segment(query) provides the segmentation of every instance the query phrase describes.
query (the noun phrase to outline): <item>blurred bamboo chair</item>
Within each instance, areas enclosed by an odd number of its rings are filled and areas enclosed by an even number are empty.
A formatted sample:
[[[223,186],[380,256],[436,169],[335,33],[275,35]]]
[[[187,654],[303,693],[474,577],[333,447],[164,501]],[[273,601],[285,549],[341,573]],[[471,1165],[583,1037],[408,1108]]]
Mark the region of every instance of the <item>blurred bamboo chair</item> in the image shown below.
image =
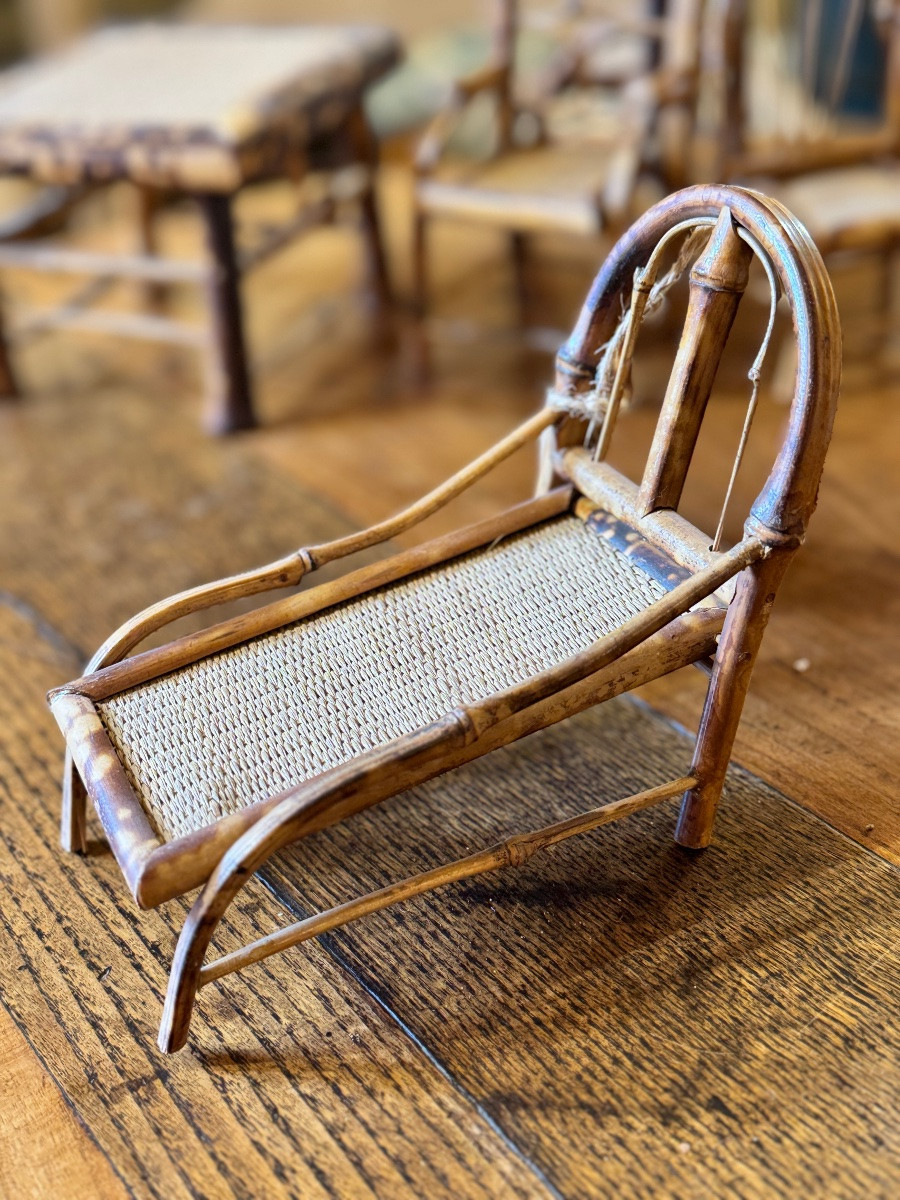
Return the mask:
[[[70,748],[61,836],[68,849],[84,848],[85,796],[70,769],[74,759],[134,898],[146,908],[202,886],[177,944],[160,1036],[164,1052],[184,1045],[198,988],[291,945],[452,880],[522,863],[542,848],[678,795],[684,795],[675,838],[689,848],[707,846],[749,678],[776,591],[812,514],[834,415],[840,368],[840,334],[833,298],[820,257],[802,227],[781,206],[746,190],[711,186],[690,188],[656,205],[620,239],[596,279],[572,335],[560,351],[547,406],[458,474],[394,519],[329,544],[307,547],[255,572],[194,589],[149,608],[119,629],[96,654],[84,677],[54,691],[49,700]],[[300,922],[204,965],[216,925],[247,880],[277,850],[430,778],[688,663],[710,671],[710,684],[692,762],[679,777],[405,880]],[[754,255],[761,259],[772,288],[772,309],[781,291],[791,309],[801,362],[785,440],[736,546],[722,543],[730,485],[714,537],[689,523],[677,509],[713,381]],[[311,571],[411,528],[543,432],[558,431],[557,487],[493,518],[156,649],[134,654],[138,643],[176,618],[230,599],[296,584]],[[641,319],[689,267],[690,297],[685,325],[642,481],[634,483],[605,462]],[[735,465],[737,471],[756,402],[755,381]],[[750,376],[756,381],[772,322]]]
[[[873,361],[878,361],[891,315],[891,296],[900,224],[900,0],[846,0],[837,32],[835,53],[824,60],[818,47],[824,24],[823,0],[812,0],[799,6],[775,0],[752,7],[747,0],[712,0],[704,56],[707,78],[717,81],[720,138],[716,177],[744,183],[775,196],[800,218],[824,255],[846,252],[882,255],[883,287],[866,290],[876,306],[865,308],[854,330],[853,342],[876,350]],[[841,112],[864,16],[873,22],[881,44],[884,87],[880,115],[866,118]],[[786,392],[791,371],[783,367],[776,372]]]
[[[560,51],[548,65],[543,82],[543,94],[550,94],[562,87],[574,84],[619,87],[659,66],[661,44],[665,36],[665,15],[667,6],[664,0],[648,0],[642,8],[634,9],[601,0],[562,0],[553,7],[524,11],[526,25],[545,31],[559,43]]]
[[[659,66],[627,80],[613,116],[607,111],[599,121],[560,122],[557,97],[564,86],[587,83],[595,92],[598,80],[586,70],[591,38],[572,39],[538,94],[522,101],[515,76],[513,53],[519,21],[518,0],[495,0],[492,61],[483,69],[458,83],[448,104],[431,123],[419,145],[415,162],[413,259],[415,308],[421,316],[427,308],[427,227],[436,218],[469,221],[508,231],[521,306],[525,304],[524,267],[527,235],[551,230],[589,236],[622,228],[635,214],[635,194],[641,177],[650,173],[659,183],[658,196],[686,181],[686,149],[693,126],[702,0],[671,0],[665,17],[640,26],[644,35],[659,41]],[[447,151],[454,129],[473,100],[487,96],[493,102],[494,134],[491,154],[476,161],[455,157]]]

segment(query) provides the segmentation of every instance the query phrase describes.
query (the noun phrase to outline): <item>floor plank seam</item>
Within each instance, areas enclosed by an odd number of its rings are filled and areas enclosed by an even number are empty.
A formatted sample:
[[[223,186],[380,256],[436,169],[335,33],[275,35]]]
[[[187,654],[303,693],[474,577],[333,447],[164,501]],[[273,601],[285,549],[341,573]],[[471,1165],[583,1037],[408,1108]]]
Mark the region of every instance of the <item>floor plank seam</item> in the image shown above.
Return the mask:
[[[329,935],[323,935],[316,939],[328,955],[348,977],[352,979],[400,1031],[410,1043],[441,1076],[522,1164],[528,1169],[555,1200],[570,1200],[552,1182],[536,1163],[531,1159],[487,1110],[453,1075],[418,1035],[387,1002],[361,972],[349,962]],[[257,876],[276,901],[298,920],[311,915],[281,892],[262,870]]]
[[[756,773],[733,758],[728,767],[728,775],[739,774],[743,778],[771,791],[778,800],[809,816],[847,843],[865,852],[868,857],[888,867],[892,873],[900,874],[900,866],[865,842],[856,839],[807,805],[792,798],[775,783]],[[679,735],[694,742],[695,732],[639,696],[628,694],[618,698],[620,702],[631,704],[663,721]],[[729,784],[730,778],[726,777],[725,789]]]
[[[4,589],[0,589],[0,606],[6,607],[26,621],[44,641],[66,660],[67,667],[71,661],[80,669],[88,657],[81,647],[76,646],[35,607],[23,598]]]

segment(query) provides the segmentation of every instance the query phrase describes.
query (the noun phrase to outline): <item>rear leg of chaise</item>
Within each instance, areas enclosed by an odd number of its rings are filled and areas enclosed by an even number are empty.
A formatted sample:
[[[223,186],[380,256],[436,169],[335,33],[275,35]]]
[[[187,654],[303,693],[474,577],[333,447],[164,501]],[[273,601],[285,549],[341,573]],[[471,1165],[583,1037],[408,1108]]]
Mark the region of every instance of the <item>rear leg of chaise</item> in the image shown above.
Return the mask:
[[[683,846],[694,849],[706,848],[711,842],[717,809],[753,668],[777,589],[793,553],[793,547],[770,552],[769,556],[746,569],[738,578],[737,588],[721,635],[699,729],[690,773],[702,782],[684,794],[674,839]]]

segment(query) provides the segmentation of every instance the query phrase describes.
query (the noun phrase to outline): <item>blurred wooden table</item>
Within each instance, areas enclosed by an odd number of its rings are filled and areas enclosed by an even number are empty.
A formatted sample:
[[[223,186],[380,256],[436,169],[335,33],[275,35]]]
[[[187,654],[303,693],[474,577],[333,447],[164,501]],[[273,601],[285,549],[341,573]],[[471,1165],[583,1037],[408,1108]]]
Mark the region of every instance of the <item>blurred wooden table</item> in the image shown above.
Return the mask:
[[[56,312],[37,314],[39,328],[64,326],[197,346],[209,351],[211,404],[209,424],[219,433],[255,424],[239,293],[240,274],[316,224],[333,219],[337,207],[350,200],[359,206],[371,286],[382,306],[389,300],[386,267],[373,193],[376,150],[361,107],[363,90],[398,60],[398,39],[386,28],[365,25],[264,27],[148,24],[113,28],[93,34],[66,51],[16,68],[0,81],[0,174],[16,174],[55,188],[65,204],[71,196],[61,189],[85,189],[123,179],[139,186],[147,200],[140,225],[143,253],[129,256],[75,254],[55,246],[0,245],[0,264],[112,279],[123,276],[145,282],[148,289],[174,283],[199,283],[208,289],[211,330],[185,326],[159,315],[124,319],[90,308],[102,290],[96,283],[80,289]],[[232,200],[247,184],[284,176],[299,183],[319,168],[324,182],[301,204],[294,219],[242,258],[235,247]],[[195,196],[205,223],[208,264],[160,259],[153,251],[153,196],[173,192]],[[0,343],[0,391],[15,393],[15,375]],[[28,218],[22,218],[7,237],[29,235]],[[38,201],[34,222],[45,219]]]

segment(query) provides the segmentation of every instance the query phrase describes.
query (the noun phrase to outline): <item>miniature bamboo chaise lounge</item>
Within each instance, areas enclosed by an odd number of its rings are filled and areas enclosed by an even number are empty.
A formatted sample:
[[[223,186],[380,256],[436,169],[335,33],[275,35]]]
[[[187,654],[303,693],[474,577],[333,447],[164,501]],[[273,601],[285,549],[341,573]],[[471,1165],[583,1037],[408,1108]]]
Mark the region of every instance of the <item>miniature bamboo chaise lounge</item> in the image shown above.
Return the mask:
[[[524,862],[540,848],[683,794],[675,837],[685,847],[707,846],[743,701],[774,595],[814,508],[840,380],[840,335],[833,295],[820,257],[802,226],[777,203],[744,189],[706,186],[686,189],[654,207],[619,241],[597,277],[572,335],[558,354],[556,379],[545,408],[446,483],[393,519],[326,545],[310,546],[257,571],[194,589],[149,608],[119,629],[97,653],[84,677],[51,693],[51,705],[69,745],[62,825],[64,847],[84,850],[85,785],[136,902],[147,908],[202,886],[178,941],[158,1043],[167,1052],[185,1045],[197,988],[268,955],[445,882]],[[282,847],[459,764],[692,662],[707,667],[711,677],[693,759],[681,778],[505,842],[306,919],[208,964],[203,961],[218,921],[249,877]],[[768,481],[750,511],[741,541],[727,549],[690,524],[676,511],[711,388],[754,254],[762,259],[774,295],[788,298],[798,345],[798,372],[787,432]],[[295,584],[315,569],[409,529],[541,433],[556,486],[499,516],[147,652],[133,652],[144,637],[180,616],[235,598]],[[635,484],[604,462],[641,319],[694,256],[686,322],[642,481]],[[754,385],[741,447],[756,403],[759,357],[751,373]],[[660,264],[677,252],[676,263],[663,274]]]

